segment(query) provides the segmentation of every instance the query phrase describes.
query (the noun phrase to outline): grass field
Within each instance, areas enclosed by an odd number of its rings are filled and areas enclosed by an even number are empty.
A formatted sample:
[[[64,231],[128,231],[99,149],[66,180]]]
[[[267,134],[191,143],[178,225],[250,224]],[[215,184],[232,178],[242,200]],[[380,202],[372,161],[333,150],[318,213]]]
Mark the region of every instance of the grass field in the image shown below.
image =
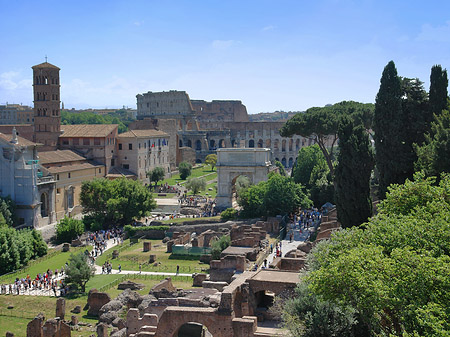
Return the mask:
[[[215,198],[217,194],[217,192],[216,188],[217,182],[212,182],[214,183],[207,184],[205,190],[198,193],[196,195],[206,196],[210,198]],[[192,191],[190,191],[186,194],[190,195],[193,195]],[[209,190],[210,187],[213,190]],[[208,196],[206,195],[208,192]]]
[[[97,259],[96,264],[101,265],[107,261],[111,262],[114,269],[118,269],[118,265],[121,264],[122,270],[139,270],[139,265],[142,264],[142,271],[175,272],[178,264],[180,267],[180,273],[190,273],[199,272],[203,269],[209,268],[209,265],[201,263],[197,260],[181,260],[169,259],[171,254],[166,252],[166,244],[163,244],[161,240],[144,240],[152,242],[152,249],[148,252],[143,252],[143,242],[141,239],[138,244],[130,245],[130,240],[125,240],[123,244],[117,247],[114,247],[105,252],[99,257]],[[156,262],[161,263],[156,266],[148,263],[150,255],[156,255]],[[119,257],[116,259],[111,259],[111,254],[114,249],[120,249]]]
[[[93,248],[90,246],[86,247],[76,247],[78,248],[71,247],[69,252],[59,252],[49,258],[43,259],[39,259],[38,263],[30,262],[30,267],[27,267],[20,271],[12,274],[0,276],[0,283],[13,283],[16,277],[21,278],[25,278],[29,274],[33,278],[39,273],[44,273],[49,269],[53,271],[56,269],[60,270],[68,260],[71,254],[76,254],[83,251],[87,249],[90,250]],[[52,254],[52,250],[49,250],[48,254]]]
[[[28,323],[38,314],[42,312],[46,319],[55,317],[56,301],[56,297],[34,296],[28,296],[0,295],[0,336],[4,336],[8,330],[13,332],[15,336],[22,337],[26,336],[26,328]],[[95,334],[95,325],[98,321],[97,318],[89,318],[87,315],[87,310],[77,314],[79,321],[92,324],[92,328],[88,327],[82,327],[77,331],[72,331],[72,336],[77,337],[86,337]],[[134,275],[129,278],[125,277],[123,280],[129,279],[135,282],[143,284],[145,287],[138,292],[142,295],[148,294],[150,289],[164,278],[163,276],[153,277],[155,276]],[[86,292],[93,288],[99,288],[103,285],[110,283],[125,276],[120,274],[112,275],[96,275],[87,283]],[[66,298],[66,319],[70,319],[71,314],[70,312],[76,305],[80,305],[82,309],[87,302],[87,295],[85,294],[75,298]],[[192,280],[185,278],[175,277],[171,279],[175,287],[187,289],[192,288]],[[122,291],[117,289],[116,285],[105,291],[113,298],[117,297]],[[11,304],[14,309],[7,309]]]
[[[215,168],[212,172],[210,165],[204,165],[204,166],[193,169],[191,175],[187,178],[192,177],[203,177],[207,180],[205,181],[210,181],[217,178],[217,172]],[[181,179],[179,174],[175,174],[170,178],[166,179],[161,183],[163,184],[167,183],[170,185],[176,185],[177,182],[183,183],[188,180],[183,180]]]

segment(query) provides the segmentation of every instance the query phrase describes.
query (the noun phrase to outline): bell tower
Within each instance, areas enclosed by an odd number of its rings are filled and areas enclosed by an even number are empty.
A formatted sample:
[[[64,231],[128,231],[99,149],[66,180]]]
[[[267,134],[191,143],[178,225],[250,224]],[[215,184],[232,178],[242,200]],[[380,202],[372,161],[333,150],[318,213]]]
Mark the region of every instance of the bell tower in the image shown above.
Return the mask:
[[[33,66],[33,83],[34,105],[34,141],[44,145],[38,150],[45,151],[56,150],[58,143],[58,138],[61,134],[60,127],[61,122],[60,105],[60,97],[59,68],[47,62]]]

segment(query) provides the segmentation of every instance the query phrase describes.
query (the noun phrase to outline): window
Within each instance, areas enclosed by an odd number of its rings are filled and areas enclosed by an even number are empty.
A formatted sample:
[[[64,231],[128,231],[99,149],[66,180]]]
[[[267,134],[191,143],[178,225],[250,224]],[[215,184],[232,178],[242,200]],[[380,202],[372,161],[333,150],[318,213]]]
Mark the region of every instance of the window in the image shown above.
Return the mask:
[[[57,188],[57,192],[55,193],[60,194],[61,190],[60,188]]]
[[[129,169],[129,164],[123,164],[123,168],[125,169]]]
[[[94,145],[101,145],[100,138],[94,138]]]
[[[83,145],[90,145],[90,139],[88,138],[83,138]]]
[[[56,174],[56,180],[59,180],[60,179],[59,174]]]
[[[69,145],[69,140],[67,139],[63,139],[62,144],[65,145]]]
[[[69,171],[68,176],[69,180],[71,177],[71,173]]]
[[[132,143],[129,143],[129,147],[128,145],[129,150],[132,150]]]
[[[120,142],[118,145],[119,150],[122,150],[122,145]]]
[[[73,141],[73,145],[79,145],[79,138],[74,138]]]
[[[101,168],[99,168],[98,171],[98,173],[101,173]]]
[[[141,143],[138,143],[138,147],[140,150],[141,146]]]

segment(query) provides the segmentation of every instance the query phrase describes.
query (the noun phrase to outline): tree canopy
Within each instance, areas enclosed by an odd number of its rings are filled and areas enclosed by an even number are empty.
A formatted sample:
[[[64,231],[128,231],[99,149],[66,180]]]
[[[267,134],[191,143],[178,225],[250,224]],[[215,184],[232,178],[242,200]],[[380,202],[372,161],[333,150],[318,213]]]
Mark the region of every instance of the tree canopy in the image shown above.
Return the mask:
[[[76,287],[81,289],[81,292],[85,292],[86,284],[89,280],[95,273],[95,268],[89,265],[86,253],[80,253],[75,255],[72,254],[69,259],[67,268],[65,270],[66,275],[65,282]]]
[[[134,219],[138,219],[150,214],[150,212],[157,206],[150,191],[139,181],[130,180],[123,178],[113,180],[103,179],[97,179],[83,182],[81,189],[81,194],[80,198],[84,213],[88,214],[107,227],[114,224],[118,224],[125,225],[131,223]]]
[[[105,115],[100,115],[95,113],[91,111],[83,111],[78,113],[74,113],[66,110],[61,110],[61,123],[70,125],[79,124],[118,124],[118,132],[121,133],[126,132],[129,124],[135,120],[131,115],[129,111],[122,109],[116,111]]]
[[[8,225],[9,226],[13,226],[15,222],[16,215],[15,210],[16,210],[16,206],[14,202],[10,197],[5,197],[7,198],[0,197],[0,218],[3,219],[4,224]],[[0,221],[1,225],[2,221]]]
[[[280,130],[280,134],[284,137],[289,137],[295,134],[313,139],[323,153],[331,175],[334,175],[333,158],[333,152],[337,139],[337,135],[340,118],[343,116],[350,116],[361,121],[365,125],[367,129],[370,129],[372,122],[373,108],[373,104],[367,104],[350,101],[344,101],[330,106],[309,108],[306,112],[297,114],[292,118],[286,122]]]
[[[448,109],[448,80],[447,73],[446,69],[442,69],[441,65],[434,65],[431,70],[430,81],[429,98],[430,110],[432,114],[437,115],[441,114],[442,111]]]
[[[85,228],[84,227],[83,221],[65,216],[56,226],[56,236],[58,241],[63,242],[69,242],[69,243],[80,235],[84,233]]]
[[[368,135],[362,125],[355,126],[352,120],[348,118],[344,118],[341,123],[338,133],[339,139],[339,150],[338,163],[335,173],[335,181],[336,205],[338,218],[343,228],[359,225],[367,221],[372,216],[372,204],[370,196],[370,178],[374,163],[374,157]]]
[[[192,167],[193,166],[189,163],[185,161],[184,161],[179,164],[179,169],[180,177],[183,181],[184,180],[189,176],[191,175]]]
[[[192,177],[190,178],[189,178],[185,185],[187,189],[191,190],[194,195],[198,194],[201,190],[202,191],[206,189],[206,181],[204,178],[198,177]]]
[[[312,203],[302,190],[302,186],[296,183],[290,178],[276,174],[270,174],[268,181],[263,181],[244,190],[240,195],[238,199],[239,206],[242,206],[242,216],[247,217],[273,216],[281,214],[281,215],[292,212],[300,207],[305,208],[310,207]]]
[[[217,162],[217,155],[215,154],[210,154],[206,156],[205,160],[205,164],[210,165],[212,170],[214,170],[215,167]]]
[[[450,177],[445,174],[437,185],[435,178],[425,178],[423,174],[417,173],[412,181],[408,180],[402,185],[394,184],[389,187],[385,199],[380,203],[378,215],[370,219],[364,228],[355,227],[337,232],[332,237],[330,241],[321,242],[314,247],[308,259],[308,272],[301,278],[319,302],[331,303],[350,315],[353,311],[353,332],[348,336],[372,336],[376,335],[407,336],[447,336],[450,329],[450,313],[447,306],[450,301],[450,250],[448,244],[450,237],[450,227],[447,222],[450,217]],[[298,321],[311,327],[306,317],[313,317],[318,309],[311,307],[308,313],[296,312]],[[331,322],[324,321],[325,326]]]
[[[150,181],[150,183],[153,182],[155,182],[155,186],[159,183],[157,182],[164,180],[165,174],[165,172],[163,168],[161,167],[155,167],[154,169],[147,172],[146,174]]]

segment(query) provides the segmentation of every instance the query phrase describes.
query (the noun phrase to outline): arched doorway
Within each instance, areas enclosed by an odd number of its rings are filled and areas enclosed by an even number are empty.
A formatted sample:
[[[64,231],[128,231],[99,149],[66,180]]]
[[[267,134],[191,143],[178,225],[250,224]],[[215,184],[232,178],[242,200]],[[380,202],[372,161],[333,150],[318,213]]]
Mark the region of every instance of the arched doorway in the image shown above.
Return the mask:
[[[48,197],[47,193],[42,193],[41,196],[40,200],[41,204],[41,217],[43,217],[43,218],[48,216]]]
[[[196,150],[198,151],[201,151],[202,147],[201,145],[201,141],[200,140],[196,140],[196,144],[195,142],[196,146]]]
[[[250,140],[249,141],[249,148],[254,148],[255,147],[254,140],[252,139]]]
[[[298,152],[300,148],[300,139],[297,139],[296,142],[296,151]]]
[[[219,142],[219,148],[225,148],[225,140],[224,139],[220,139]]]
[[[288,162],[289,168],[292,168],[293,166],[294,161],[292,157],[290,157]]]
[[[194,322],[187,322],[182,325],[179,329],[175,336],[180,337],[202,337],[213,336],[209,332],[207,328],[203,324]]]
[[[187,147],[193,148],[192,147],[192,142],[189,138],[189,140],[187,140]]]
[[[180,148],[183,147],[183,143],[181,139],[179,141],[179,146]]]
[[[264,147],[268,148],[271,148],[271,139],[266,139],[266,146]]]
[[[261,139],[259,139],[258,144],[258,148],[262,148],[263,146],[263,140]]]
[[[282,158],[281,162],[284,167],[286,167],[286,158]]]
[[[210,151],[211,150],[215,150],[216,148],[215,140],[211,139],[209,142]]]
[[[277,151],[279,150],[279,141],[277,138],[274,142],[274,150]]]

